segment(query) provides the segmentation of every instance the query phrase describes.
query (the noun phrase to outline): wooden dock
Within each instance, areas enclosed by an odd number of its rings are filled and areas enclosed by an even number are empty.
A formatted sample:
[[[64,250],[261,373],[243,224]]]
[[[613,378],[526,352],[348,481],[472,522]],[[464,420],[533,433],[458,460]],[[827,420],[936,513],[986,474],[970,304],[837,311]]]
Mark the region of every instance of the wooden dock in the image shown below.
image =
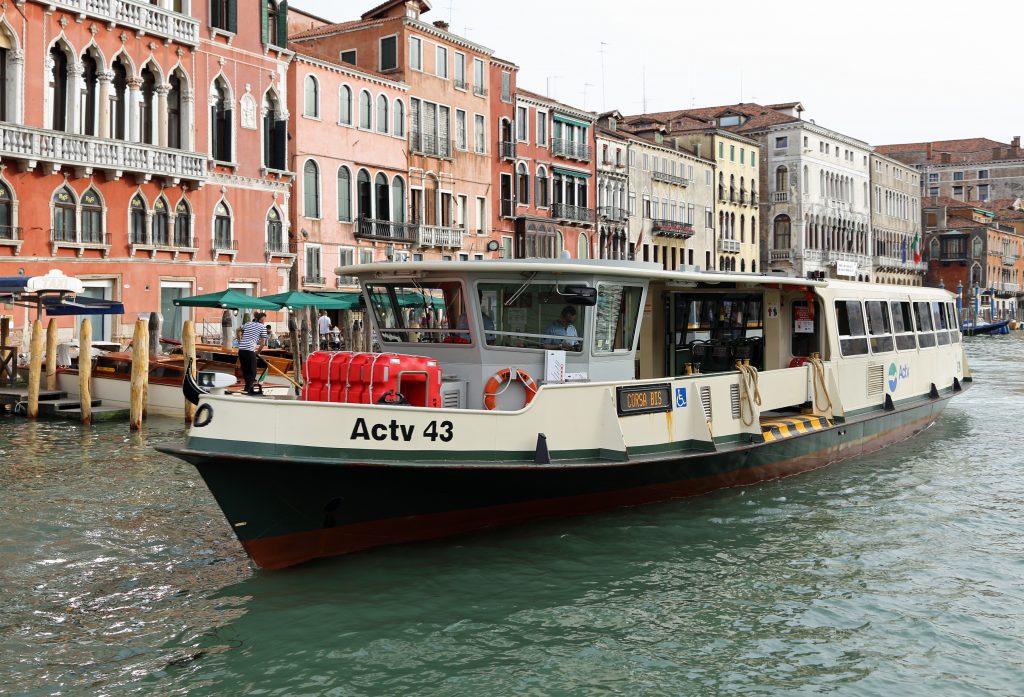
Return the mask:
[[[63,391],[39,390],[39,417],[80,421],[82,416],[81,405],[77,398],[71,398]],[[27,410],[28,387],[1,387],[0,392],[0,409],[10,409],[16,414],[25,414]],[[129,419],[129,408],[103,406],[100,399],[91,400],[93,421],[104,421]]]

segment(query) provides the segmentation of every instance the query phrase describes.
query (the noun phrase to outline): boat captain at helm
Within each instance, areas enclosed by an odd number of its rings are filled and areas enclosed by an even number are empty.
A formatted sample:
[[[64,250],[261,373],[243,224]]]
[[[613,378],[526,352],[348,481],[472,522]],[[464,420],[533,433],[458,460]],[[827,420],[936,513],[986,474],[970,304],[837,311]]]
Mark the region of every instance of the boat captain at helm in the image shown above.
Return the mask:
[[[573,323],[576,318],[576,310],[572,305],[564,307],[558,318],[545,329],[544,334],[551,336],[578,337],[577,331]],[[581,350],[581,342],[577,341],[559,340],[544,338],[544,348],[577,351]]]

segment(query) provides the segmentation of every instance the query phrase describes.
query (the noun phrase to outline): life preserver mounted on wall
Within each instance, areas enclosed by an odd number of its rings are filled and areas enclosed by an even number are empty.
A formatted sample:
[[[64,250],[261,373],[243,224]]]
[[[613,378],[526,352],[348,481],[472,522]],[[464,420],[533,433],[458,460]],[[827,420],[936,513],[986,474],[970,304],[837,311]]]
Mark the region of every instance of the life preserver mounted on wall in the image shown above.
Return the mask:
[[[503,384],[518,380],[523,384],[525,395],[524,407],[530,404],[539,389],[531,376],[523,370],[515,368],[503,368],[494,374],[487,382],[484,389],[484,407],[488,410],[494,410],[496,406],[496,395],[508,388],[502,388]]]

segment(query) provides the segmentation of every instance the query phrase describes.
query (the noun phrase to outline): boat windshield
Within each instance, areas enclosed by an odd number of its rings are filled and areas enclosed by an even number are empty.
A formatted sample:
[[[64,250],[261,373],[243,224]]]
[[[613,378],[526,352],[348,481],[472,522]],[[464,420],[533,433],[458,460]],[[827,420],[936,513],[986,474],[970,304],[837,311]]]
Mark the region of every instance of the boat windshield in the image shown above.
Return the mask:
[[[558,349],[580,352],[584,344],[584,308],[568,304],[567,297],[556,284],[549,282],[517,282],[503,283],[479,283],[477,287],[480,294],[482,316],[481,321],[488,334],[487,343],[495,346],[533,349]]]
[[[463,284],[458,281],[425,282],[367,283],[366,291],[379,328],[381,341],[387,343],[445,343],[470,344],[465,297]]]

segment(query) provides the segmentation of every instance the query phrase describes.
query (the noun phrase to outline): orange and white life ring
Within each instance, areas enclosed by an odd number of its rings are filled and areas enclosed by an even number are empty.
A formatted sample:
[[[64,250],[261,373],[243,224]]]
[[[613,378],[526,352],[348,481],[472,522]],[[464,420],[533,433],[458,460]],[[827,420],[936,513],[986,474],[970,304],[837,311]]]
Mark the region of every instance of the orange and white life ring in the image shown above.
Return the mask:
[[[503,390],[502,386],[506,381],[510,383],[516,380],[521,382],[525,391],[524,407],[530,404],[538,391],[538,387],[530,375],[521,369],[511,368],[503,368],[494,374],[487,382],[484,389],[484,405],[487,410],[494,410],[496,406],[496,395]]]

